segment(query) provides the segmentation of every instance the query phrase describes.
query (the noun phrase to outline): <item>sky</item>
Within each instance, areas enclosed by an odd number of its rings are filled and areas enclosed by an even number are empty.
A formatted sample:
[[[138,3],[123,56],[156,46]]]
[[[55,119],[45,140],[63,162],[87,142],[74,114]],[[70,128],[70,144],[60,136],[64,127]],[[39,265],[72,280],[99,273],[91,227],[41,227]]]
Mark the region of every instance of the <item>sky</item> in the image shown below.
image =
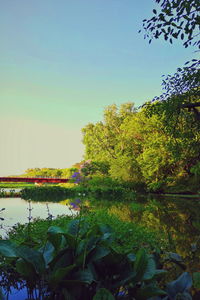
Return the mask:
[[[188,60],[195,57],[194,49],[190,48],[184,49],[179,40],[172,45],[160,40],[153,41],[150,45],[138,31],[142,28],[142,19],[152,17],[152,11],[156,6],[154,0],[56,0],[0,0],[0,99],[0,176],[14,175],[21,174],[27,169],[37,167],[67,168],[83,159],[84,147],[82,140],[81,130],[86,124],[101,121],[105,107],[114,103],[118,105],[127,102],[134,102],[136,107],[156,96],[161,94],[162,74],[172,74]]]

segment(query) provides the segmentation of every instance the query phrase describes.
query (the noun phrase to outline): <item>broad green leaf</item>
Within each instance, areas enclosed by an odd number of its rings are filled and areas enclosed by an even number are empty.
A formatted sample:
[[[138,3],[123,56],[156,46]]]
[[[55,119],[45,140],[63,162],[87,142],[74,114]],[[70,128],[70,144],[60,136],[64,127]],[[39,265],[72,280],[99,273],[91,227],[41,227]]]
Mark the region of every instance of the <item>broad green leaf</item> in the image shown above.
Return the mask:
[[[186,291],[190,288],[191,288],[192,284],[192,279],[189,273],[185,272],[179,276],[178,279],[167,284],[166,287],[167,292],[171,298],[175,297],[176,295],[176,294],[185,292]]]
[[[72,280],[77,280],[83,283],[87,283],[88,284],[92,283],[92,282],[94,279],[92,274],[90,270],[82,270],[84,271],[79,271],[74,274],[72,278]]]
[[[17,250],[18,256],[18,257],[22,258],[26,261],[33,265],[36,271],[36,272],[40,274],[44,272],[45,268],[45,261],[42,254],[38,251],[30,248],[28,247],[23,246],[19,246]]]
[[[98,260],[106,256],[110,253],[110,250],[104,247],[96,246],[98,247],[95,247],[92,251],[89,256],[89,261],[93,262],[94,261]]]
[[[77,219],[73,219],[75,220],[70,221],[68,225],[68,233],[74,236],[75,236],[79,233],[81,224],[81,220]]]
[[[16,265],[16,269],[25,279],[30,280],[30,279],[33,280],[37,277],[35,270],[33,266],[33,265],[21,258],[17,260]]]
[[[124,286],[125,284],[132,283],[136,276],[136,272],[132,271],[126,272],[126,269],[124,273],[123,271],[120,275],[120,277],[114,285],[113,283],[113,287],[116,288],[118,288]]]
[[[8,240],[0,240],[0,254],[6,257],[13,257],[13,258],[18,256],[17,249],[17,245],[12,242]]]
[[[146,271],[148,263],[148,257],[146,253],[145,249],[140,249],[136,254],[136,259],[134,265],[134,271],[136,272],[136,276],[135,280],[138,281],[140,281],[143,277],[143,276]]]
[[[62,235],[58,234],[49,234],[48,239],[49,242],[54,246],[55,250],[58,250],[60,247],[62,239]]]
[[[0,240],[0,254],[1,254],[7,257],[17,257],[22,258],[26,261],[33,265],[36,271],[36,272],[40,273],[44,271],[45,269],[45,262],[42,254],[38,251],[25,246],[18,246],[12,242],[10,241],[4,240]]]
[[[44,261],[45,259],[46,266],[52,261],[54,257],[54,253],[55,249],[53,245],[49,242],[48,242],[44,245],[45,246],[40,249],[41,253],[43,253]]]
[[[93,300],[115,300],[114,296],[110,293],[110,291],[104,288],[100,288],[102,289],[99,289],[93,298]]]
[[[127,255],[128,259],[132,262],[135,262],[136,258],[135,254],[131,253]]]
[[[155,274],[156,270],[156,265],[154,260],[151,256],[149,259],[148,257],[148,261],[147,266],[145,272],[143,276],[143,280],[149,280],[153,278]]]
[[[89,252],[94,249],[100,240],[100,238],[95,236],[91,236],[89,239],[88,243],[87,244],[87,251]]]
[[[69,266],[68,266],[64,268],[59,268],[54,272],[51,274],[50,281],[51,284],[55,285],[60,282],[60,281],[65,279],[65,278],[69,273],[70,271],[74,269],[76,265],[74,264]]]
[[[154,278],[155,277],[159,277],[161,274],[161,276],[167,273],[168,273],[168,271],[163,269],[157,269],[155,272]]]
[[[112,233],[113,231],[113,230],[109,225],[105,224],[100,224],[99,227],[100,231],[105,234],[106,233]]]
[[[60,227],[56,226],[50,226],[47,233],[50,234],[62,234],[66,233],[66,231]]]
[[[52,268],[54,272],[55,271],[59,268],[64,268],[68,266],[73,264],[73,251],[71,249],[65,248],[58,252],[58,253],[50,263],[49,266],[50,264],[51,270]]]
[[[200,272],[195,272],[192,274],[193,280],[193,284],[195,288],[200,289]]]
[[[136,295],[136,299],[141,300],[145,300],[151,297],[158,296],[166,295],[166,292],[156,287],[151,285],[147,285],[147,286],[142,288],[142,287],[139,289]]]
[[[183,262],[183,260],[181,256],[179,254],[170,252],[171,253],[168,253],[170,259],[176,262]]]

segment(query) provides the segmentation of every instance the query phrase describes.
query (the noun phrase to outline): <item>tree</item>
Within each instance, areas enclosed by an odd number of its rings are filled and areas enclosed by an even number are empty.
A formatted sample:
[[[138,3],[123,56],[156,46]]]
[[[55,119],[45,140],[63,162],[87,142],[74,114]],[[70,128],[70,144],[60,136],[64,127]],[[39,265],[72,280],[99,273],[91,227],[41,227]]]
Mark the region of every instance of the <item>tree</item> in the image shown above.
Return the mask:
[[[159,11],[153,9],[154,16],[150,19],[143,19],[143,27],[145,31],[145,38],[148,38],[151,44],[152,39],[157,39],[163,36],[165,40],[173,44],[173,39],[177,39],[180,38],[183,42],[183,46],[186,48],[191,45],[196,46],[200,49],[200,40],[198,39],[200,34],[200,14],[199,16],[200,8],[200,4],[199,0],[155,0],[160,6]]]
[[[160,5],[159,10],[153,9],[154,16],[150,19],[143,20],[143,27],[145,31],[145,35],[144,37],[149,39],[149,43],[151,43],[152,39],[157,39],[163,36],[166,41],[173,43],[173,39],[181,39],[185,48],[192,45],[200,49],[200,42],[199,38],[200,34],[200,14],[199,16],[200,8],[200,4],[199,0],[156,0],[156,4]],[[197,120],[200,120],[200,112],[197,110],[200,105],[199,98],[200,100],[200,60],[193,59],[191,62],[187,62],[183,68],[178,68],[176,74],[166,76],[162,84],[165,91],[162,95],[153,99],[153,100],[166,101],[168,105],[164,104],[163,108],[167,110],[169,109],[171,115],[176,114],[179,114],[181,108],[186,108],[193,111]],[[171,114],[171,107],[176,108]]]
[[[109,106],[105,108],[104,112],[103,121],[99,122],[95,124],[89,124],[84,128],[82,129],[83,137],[83,142],[86,146],[85,153],[85,160],[89,159],[103,161],[110,161],[117,158],[118,152],[123,151],[123,144],[120,143],[121,126],[124,120],[128,118],[136,113],[133,103],[126,103],[121,105],[119,110],[115,104]]]

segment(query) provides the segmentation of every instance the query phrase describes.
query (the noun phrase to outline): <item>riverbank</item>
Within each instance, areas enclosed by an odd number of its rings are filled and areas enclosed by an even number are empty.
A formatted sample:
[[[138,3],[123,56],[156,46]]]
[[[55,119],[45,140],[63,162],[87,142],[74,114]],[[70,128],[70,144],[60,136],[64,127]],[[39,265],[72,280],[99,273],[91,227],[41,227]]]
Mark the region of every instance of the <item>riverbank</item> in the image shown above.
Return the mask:
[[[143,193],[145,194],[138,193],[127,188],[117,187],[85,187],[81,186],[67,187],[56,185],[45,185],[41,186],[29,185],[16,185],[16,187],[10,188],[6,187],[0,189],[0,198],[8,197],[21,197],[26,200],[35,200],[46,201],[45,199],[56,201],[60,201],[68,197],[72,197],[84,195],[91,196],[97,198],[97,197],[106,199],[108,197],[114,200],[125,198],[130,200],[134,200],[139,195],[143,195],[147,197],[152,196],[150,195],[161,197],[180,197],[185,198],[200,199],[200,193],[195,194],[177,193]]]

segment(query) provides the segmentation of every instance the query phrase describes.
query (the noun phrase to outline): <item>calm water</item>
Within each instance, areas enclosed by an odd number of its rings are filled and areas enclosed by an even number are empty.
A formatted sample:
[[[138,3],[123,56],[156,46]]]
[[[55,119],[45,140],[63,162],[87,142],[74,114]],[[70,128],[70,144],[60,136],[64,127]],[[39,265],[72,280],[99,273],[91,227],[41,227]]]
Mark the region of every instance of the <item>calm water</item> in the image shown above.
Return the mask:
[[[180,197],[172,197],[144,196],[146,197],[139,198],[134,202],[121,202],[107,201],[99,199],[83,199],[89,209],[94,210],[105,209],[111,214],[116,216],[123,221],[134,222],[156,231],[162,232],[169,247],[169,252],[175,252],[182,256],[187,266],[187,270],[191,272],[200,271],[200,197],[195,199]],[[39,217],[46,219],[48,216],[48,210],[55,217],[59,215],[70,215],[78,212],[75,210],[71,210],[68,204],[70,199],[63,200],[57,203],[54,203],[47,200],[47,202],[26,201],[20,198],[0,198],[0,208],[6,208],[3,212],[0,213],[0,217],[5,218],[1,222],[3,226],[0,233],[4,235],[6,231],[16,223],[27,223],[28,221],[29,208],[31,207],[31,215],[34,219]],[[19,293],[25,293],[25,291],[17,292],[13,290],[13,295],[9,299],[18,299],[22,300],[27,297]]]
[[[0,228],[0,234],[5,236],[7,230],[17,223],[23,224],[28,222],[29,208],[31,208],[31,215],[32,219],[37,218],[47,219],[49,212],[53,217],[57,217],[59,215],[70,215],[74,214],[67,204],[63,200],[59,203],[48,202],[39,202],[31,201],[29,202],[20,198],[0,198],[0,209],[5,208],[5,210],[0,213],[0,217],[4,219],[0,224],[2,228]]]
[[[127,203],[123,202],[119,203],[96,201],[96,209],[99,207],[106,206],[109,213],[116,215],[119,219],[140,224],[152,230],[162,232],[165,240],[168,245],[169,252],[175,252],[182,256],[186,264],[189,271],[200,271],[200,197],[195,199],[183,197],[163,197],[153,196],[149,195],[148,199],[142,198],[138,199],[137,202]]]

